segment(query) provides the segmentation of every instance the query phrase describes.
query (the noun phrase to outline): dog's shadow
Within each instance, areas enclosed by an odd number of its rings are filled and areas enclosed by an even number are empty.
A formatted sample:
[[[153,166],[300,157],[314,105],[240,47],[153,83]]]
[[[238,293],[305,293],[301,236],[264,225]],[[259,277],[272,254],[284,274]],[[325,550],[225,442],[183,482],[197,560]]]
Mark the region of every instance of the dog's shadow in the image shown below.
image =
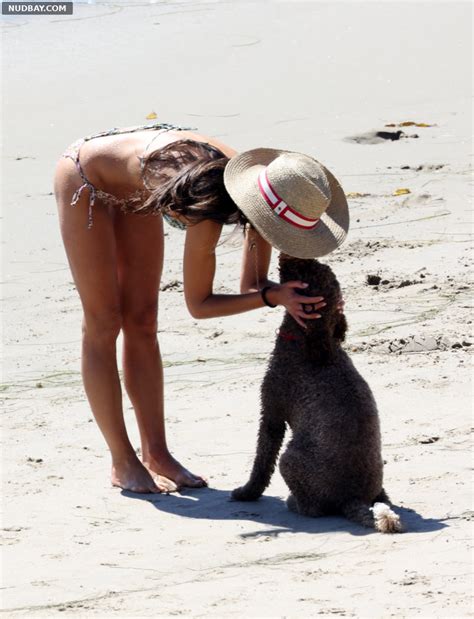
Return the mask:
[[[306,517],[290,512],[281,498],[272,496],[263,496],[258,501],[250,502],[233,501],[230,497],[230,492],[212,488],[202,488],[200,489],[184,489],[180,494],[137,494],[122,490],[122,495],[151,503],[157,510],[186,518],[216,521],[224,520],[231,521],[252,521],[261,525],[267,525],[272,528],[260,528],[256,531],[239,534],[243,538],[256,538],[261,536],[274,537],[287,532],[324,533],[328,532],[345,531],[357,536],[370,534],[374,531],[353,523],[342,517],[335,516],[314,518]],[[395,506],[394,510],[400,517],[407,533],[424,533],[436,531],[449,526],[441,520],[425,518],[412,509]]]

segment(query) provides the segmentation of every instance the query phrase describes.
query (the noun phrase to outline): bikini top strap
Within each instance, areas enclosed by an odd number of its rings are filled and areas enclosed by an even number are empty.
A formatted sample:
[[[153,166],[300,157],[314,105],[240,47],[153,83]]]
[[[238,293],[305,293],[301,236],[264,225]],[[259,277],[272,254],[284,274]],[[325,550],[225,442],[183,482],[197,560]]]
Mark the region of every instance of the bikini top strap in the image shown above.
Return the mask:
[[[196,128],[184,127],[170,123],[164,122],[156,122],[154,123],[123,128],[117,127],[87,136],[83,138],[86,141],[98,137],[103,137],[112,135],[116,135],[154,129],[171,130],[173,129],[178,130],[192,130]]]

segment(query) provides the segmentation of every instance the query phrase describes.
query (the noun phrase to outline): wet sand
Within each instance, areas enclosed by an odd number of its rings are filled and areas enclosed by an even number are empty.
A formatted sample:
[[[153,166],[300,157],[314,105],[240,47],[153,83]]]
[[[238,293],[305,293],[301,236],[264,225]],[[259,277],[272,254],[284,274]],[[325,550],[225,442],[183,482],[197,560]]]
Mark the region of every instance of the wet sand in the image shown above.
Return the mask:
[[[163,615],[234,617],[251,616],[470,617],[472,502],[470,443],[472,320],[472,220],[469,187],[470,118],[470,6],[466,3],[434,3],[194,2],[77,5],[69,18],[35,17],[3,20],[3,136],[4,427],[2,540],[4,544],[2,595],[5,616],[141,617]],[[382,424],[386,488],[408,528],[402,536],[381,536],[339,518],[309,519],[289,513],[285,506],[286,489],[278,471],[261,501],[247,504],[228,501],[230,490],[247,479],[257,432],[259,386],[282,313],[268,308],[235,317],[196,322],[186,311],[181,284],[182,234],[168,226],[159,333],[165,368],[167,429],[173,452],[195,471],[210,477],[210,488],[167,496],[131,495],[109,487],[109,456],[84,398],[79,371],[81,309],[62,248],[52,190],[52,175],[57,156],[77,137],[112,127],[142,124],[153,110],[161,120],[194,126],[240,150],[264,145],[299,150],[319,158],[340,180],[351,202],[351,230],[345,246],[323,260],[333,267],[343,287],[350,330],[346,346],[377,398]],[[241,252],[238,238],[219,246],[216,291],[237,292]],[[136,446],[138,435],[129,400],[124,396],[127,424]],[[381,138],[376,133],[400,132],[399,139]]]

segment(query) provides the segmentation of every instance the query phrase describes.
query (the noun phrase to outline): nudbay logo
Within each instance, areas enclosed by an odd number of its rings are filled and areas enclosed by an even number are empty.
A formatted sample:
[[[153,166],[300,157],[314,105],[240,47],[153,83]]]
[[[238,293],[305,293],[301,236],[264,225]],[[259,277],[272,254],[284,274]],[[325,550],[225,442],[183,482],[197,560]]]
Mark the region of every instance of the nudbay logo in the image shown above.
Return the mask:
[[[73,15],[73,2],[36,2],[28,1],[12,2],[2,2],[2,15]]]

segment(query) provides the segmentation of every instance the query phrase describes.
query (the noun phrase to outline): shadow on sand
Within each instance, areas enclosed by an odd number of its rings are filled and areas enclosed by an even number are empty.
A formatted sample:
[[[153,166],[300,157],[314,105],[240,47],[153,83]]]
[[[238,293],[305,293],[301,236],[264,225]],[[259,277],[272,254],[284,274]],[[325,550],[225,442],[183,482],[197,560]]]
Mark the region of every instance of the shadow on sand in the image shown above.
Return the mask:
[[[243,538],[254,538],[262,536],[276,537],[283,533],[291,532],[320,533],[346,531],[356,536],[362,536],[375,532],[350,522],[344,518],[335,516],[316,518],[311,518],[292,513],[287,508],[284,500],[278,497],[264,496],[254,502],[241,502],[230,500],[230,491],[208,488],[200,489],[185,489],[179,494],[161,495],[139,494],[122,491],[123,496],[149,502],[158,510],[187,518],[217,521],[221,520],[249,521],[272,527],[268,529],[260,528],[256,531],[239,534]],[[395,506],[394,510],[399,514],[407,533],[426,533],[440,530],[448,526],[442,520],[424,518],[412,509]]]

